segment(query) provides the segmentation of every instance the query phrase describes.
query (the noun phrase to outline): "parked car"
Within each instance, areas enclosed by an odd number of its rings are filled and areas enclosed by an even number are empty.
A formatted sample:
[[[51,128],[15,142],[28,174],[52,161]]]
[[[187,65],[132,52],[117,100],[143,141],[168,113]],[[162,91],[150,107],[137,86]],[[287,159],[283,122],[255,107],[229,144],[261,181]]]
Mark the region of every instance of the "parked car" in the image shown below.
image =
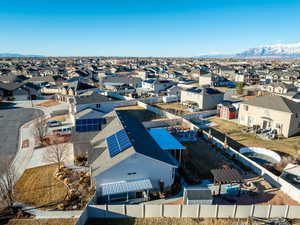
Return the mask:
[[[60,121],[54,120],[52,120],[48,122],[48,126],[51,127],[61,126],[62,124],[62,122]]]
[[[61,136],[66,135],[70,135],[72,132],[72,128],[70,127],[61,127],[63,128],[56,129],[52,131],[54,135]]]

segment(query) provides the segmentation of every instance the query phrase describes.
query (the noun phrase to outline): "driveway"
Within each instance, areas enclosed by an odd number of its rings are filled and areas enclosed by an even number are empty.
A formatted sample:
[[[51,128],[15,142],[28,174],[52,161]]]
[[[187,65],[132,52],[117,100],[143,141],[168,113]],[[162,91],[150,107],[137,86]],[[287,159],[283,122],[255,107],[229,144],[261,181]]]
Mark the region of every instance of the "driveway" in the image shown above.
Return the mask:
[[[37,109],[23,108],[11,108],[9,109],[0,109],[0,159],[2,159],[7,156],[8,157],[13,156],[13,158],[18,150],[19,138],[18,140],[19,134],[19,127],[25,123],[31,120],[37,112],[41,111]]]

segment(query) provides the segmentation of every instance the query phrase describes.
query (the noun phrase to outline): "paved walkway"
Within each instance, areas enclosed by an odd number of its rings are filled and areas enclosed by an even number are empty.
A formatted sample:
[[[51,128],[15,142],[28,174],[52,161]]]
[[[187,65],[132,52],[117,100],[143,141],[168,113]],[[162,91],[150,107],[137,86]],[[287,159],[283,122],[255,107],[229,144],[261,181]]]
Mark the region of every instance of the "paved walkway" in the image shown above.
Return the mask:
[[[56,211],[54,210],[50,211],[42,210],[30,207],[31,206],[27,206],[20,203],[17,203],[16,206],[22,207],[25,211],[34,215],[35,215],[35,219],[43,219],[66,218],[78,218],[82,214],[83,210],[78,210],[60,211]]]

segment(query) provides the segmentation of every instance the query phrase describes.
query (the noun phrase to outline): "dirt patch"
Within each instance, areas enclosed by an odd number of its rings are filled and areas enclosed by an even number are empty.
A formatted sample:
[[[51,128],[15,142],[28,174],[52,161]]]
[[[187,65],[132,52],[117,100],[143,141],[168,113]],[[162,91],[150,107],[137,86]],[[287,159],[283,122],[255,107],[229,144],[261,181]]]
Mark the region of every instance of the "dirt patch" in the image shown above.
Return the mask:
[[[151,121],[151,120],[160,118],[162,117],[155,113],[145,109],[141,109],[131,110],[121,109],[122,110],[125,110],[127,114],[135,118],[141,122],[146,121]],[[120,110],[118,107],[116,110]]]
[[[185,173],[188,177],[187,176],[189,182],[193,183],[193,179],[197,183],[198,180],[212,178],[211,169],[221,168],[227,165],[227,164],[222,158],[220,154],[211,148],[211,147],[207,142],[200,140],[196,142],[185,142],[184,144],[188,149],[183,152],[183,159],[184,163]]]
[[[60,104],[58,101],[54,100],[48,100],[46,101],[41,103],[36,106],[49,107],[54,106]]]
[[[6,225],[74,225],[76,221],[76,219],[13,219]]]
[[[30,205],[36,207],[41,207],[47,209],[55,209],[59,203],[65,199],[67,193],[67,189],[64,184],[55,179],[53,175],[57,169],[57,165],[55,164],[50,165],[28,169],[26,170],[18,181],[15,186],[16,196],[16,200],[19,202]]]
[[[64,122],[66,121],[67,114],[63,115],[60,115],[52,117],[46,121],[50,121],[54,120]]]

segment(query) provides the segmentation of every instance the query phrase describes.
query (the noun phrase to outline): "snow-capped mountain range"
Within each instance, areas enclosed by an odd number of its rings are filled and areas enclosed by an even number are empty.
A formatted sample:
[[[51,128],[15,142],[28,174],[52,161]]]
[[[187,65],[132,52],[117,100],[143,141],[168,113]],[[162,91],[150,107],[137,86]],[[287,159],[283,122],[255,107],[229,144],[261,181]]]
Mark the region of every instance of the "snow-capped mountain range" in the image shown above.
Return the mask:
[[[300,43],[297,43],[293,44],[278,44],[262,46],[254,48],[251,48],[240,53],[230,55],[218,54],[213,55],[215,54],[203,55],[199,57],[210,58],[224,58],[228,57],[239,58],[300,58]]]
[[[255,48],[252,48],[245,51],[237,54],[238,57],[285,57],[292,58],[296,57],[296,58],[300,57],[300,43],[297,43],[293,44],[279,44],[263,46]]]

